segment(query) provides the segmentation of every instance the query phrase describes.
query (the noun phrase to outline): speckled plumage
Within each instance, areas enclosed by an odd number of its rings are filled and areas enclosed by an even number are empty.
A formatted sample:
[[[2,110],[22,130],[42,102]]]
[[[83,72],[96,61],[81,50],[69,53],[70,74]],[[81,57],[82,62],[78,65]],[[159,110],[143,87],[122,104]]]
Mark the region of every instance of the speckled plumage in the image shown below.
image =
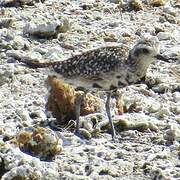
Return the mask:
[[[53,68],[57,73],[61,74],[65,77],[83,76],[87,78],[95,76],[98,76],[103,73],[109,72],[116,69],[117,67],[122,65],[127,60],[122,58],[124,57],[122,56],[127,57],[128,48],[125,46],[111,46],[107,47],[103,47],[85,52],[79,55],[76,55],[72,57],[67,60],[57,64],[53,66]],[[119,57],[121,56],[121,62],[119,58]]]
[[[32,67],[46,67],[50,70],[50,74],[57,75],[60,79],[64,79],[64,81],[76,87],[83,87],[89,89],[96,88],[104,90],[114,89],[118,87],[123,87],[137,82],[146,75],[146,71],[150,64],[155,58],[158,52],[158,41],[156,37],[151,37],[149,38],[145,38],[141,40],[129,51],[129,49],[126,45],[112,46],[103,47],[85,52],[81,54],[72,56],[72,57],[64,61],[58,61],[54,62],[42,63],[30,61],[22,61],[24,62]]]
[[[155,58],[158,54],[159,48],[159,44],[157,38],[153,37],[141,40],[129,51],[128,47],[124,45],[111,47],[104,47],[85,52],[79,55],[76,55],[64,61],[57,62],[41,63],[32,61],[30,62],[24,62],[32,67],[46,67],[51,70],[51,74],[55,75],[59,78],[72,85],[76,87],[82,87],[88,89],[96,88],[104,90],[110,90],[136,83],[144,77],[151,62],[153,62]],[[76,113],[76,133],[79,134],[80,127],[79,122],[80,111],[81,103],[83,96],[76,97],[75,109]],[[110,98],[110,93],[108,92],[106,104],[106,110],[109,121],[112,131],[112,138],[114,139],[115,135],[115,131],[110,111],[110,104],[109,106]]]

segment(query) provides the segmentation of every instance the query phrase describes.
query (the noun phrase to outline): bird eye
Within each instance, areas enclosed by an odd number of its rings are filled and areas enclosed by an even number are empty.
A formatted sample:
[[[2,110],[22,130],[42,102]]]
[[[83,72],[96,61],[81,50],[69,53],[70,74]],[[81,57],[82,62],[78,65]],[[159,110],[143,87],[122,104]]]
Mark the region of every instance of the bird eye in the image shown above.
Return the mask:
[[[135,56],[139,56],[141,54],[148,54],[149,52],[149,50],[145,48],[139,48],[135,50],[134,53]]]
[[[134,52],[135,57],[136,56],[140,56],[138,55],[142,52],[141,51],[140,49],[136,49]]]
[[[149,50],[145,48],[143,48],[142,51],[144,54],[148,54],[149,52]]]

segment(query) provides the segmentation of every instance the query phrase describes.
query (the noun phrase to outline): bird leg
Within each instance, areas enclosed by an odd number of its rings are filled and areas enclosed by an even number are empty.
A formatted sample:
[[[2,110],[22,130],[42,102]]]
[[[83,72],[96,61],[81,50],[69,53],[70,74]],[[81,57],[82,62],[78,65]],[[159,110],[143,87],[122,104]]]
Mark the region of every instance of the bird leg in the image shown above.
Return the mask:
[[[79,133],[80,125],[79,121],[81,121],[79,119],[80,115],[80,111],[83,98],[85,97],[86,93],[81,94],[83,93],[79,93],[76,98],[75,101],[75,108],[76,122],[76,127],[75,134],[79,134],[77,135],[81,134]]]
[[[114,125],[112,119],[110,109],[110,105],[111,91],[110,91],[108,92],[107,93],[106,108],[106,112],[108,117],[110,126],[111,126],[111,129],[112,133],[111,131],[112,135],[112,138],[114,141],[115,135],[116,137]]]

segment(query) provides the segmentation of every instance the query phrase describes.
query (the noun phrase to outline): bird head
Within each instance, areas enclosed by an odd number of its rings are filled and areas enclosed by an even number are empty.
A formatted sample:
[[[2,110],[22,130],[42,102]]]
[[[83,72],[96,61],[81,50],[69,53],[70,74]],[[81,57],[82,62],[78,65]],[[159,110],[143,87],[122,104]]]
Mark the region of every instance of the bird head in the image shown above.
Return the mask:
[[[133,65],[134,64],[139,64],[139,63],[143,65],[148,65],[154,61],[159,53],[159,41],[157,37],[151,36],[152,37],[147,37],[142,39],[136,43],[134,47],[130,50],[128,59],[129,63]]]
[[[132,74],[132,79],[128,81],[130,81],[134,82],[142,78],[146,75],[147,70],[150,64],[156,59],[159,54],[159,41],[157,37],[151,36],[142,39],[135,44],[134,46],[129,52],[128,61],[127,59],[129,66],[129,74]]]

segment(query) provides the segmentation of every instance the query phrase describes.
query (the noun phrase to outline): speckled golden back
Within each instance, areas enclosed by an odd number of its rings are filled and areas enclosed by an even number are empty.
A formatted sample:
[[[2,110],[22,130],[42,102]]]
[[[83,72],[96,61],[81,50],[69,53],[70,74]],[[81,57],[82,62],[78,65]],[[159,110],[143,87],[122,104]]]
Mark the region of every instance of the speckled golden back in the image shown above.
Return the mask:
[[[147,69],[152,62],[153,62],[159,51],[159,43],[156,37],[152,37],[148,38],[145,38],[137,42],[133,48],[129,52],[129,48],[125,45],[103,47],[84,52],[78,55],[75,55],[64,61],[59,61],[44,63],[40,63],[36,61],[26,62],[25,63],[32,67],[39,68],[46,67],[51,70],[49,74],[55,75],[64,80],[70,84],[76,87],[83,87],[88,89],[95,88],[105,90],[114,89],[119,87],[123,87],[137,82],[146,75]]]

